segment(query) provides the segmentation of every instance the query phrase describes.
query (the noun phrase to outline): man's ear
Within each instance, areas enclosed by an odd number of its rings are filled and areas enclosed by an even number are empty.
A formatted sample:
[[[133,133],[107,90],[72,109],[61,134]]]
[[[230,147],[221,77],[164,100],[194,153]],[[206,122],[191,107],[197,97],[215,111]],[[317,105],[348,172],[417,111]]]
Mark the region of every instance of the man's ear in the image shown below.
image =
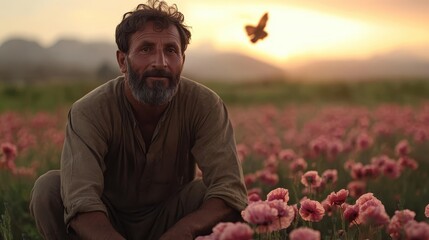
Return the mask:
[[[120,70],[122,73],[126,73],[127,71],[126,57],[126,53],[121,52],[123,51],[117,50],[116,52],[116,56],[117,60]]]
[[[185,62],[186,56],[187,55],[183,54],[183,58],[182,61],[183,59],[182,64],[182,68]]]

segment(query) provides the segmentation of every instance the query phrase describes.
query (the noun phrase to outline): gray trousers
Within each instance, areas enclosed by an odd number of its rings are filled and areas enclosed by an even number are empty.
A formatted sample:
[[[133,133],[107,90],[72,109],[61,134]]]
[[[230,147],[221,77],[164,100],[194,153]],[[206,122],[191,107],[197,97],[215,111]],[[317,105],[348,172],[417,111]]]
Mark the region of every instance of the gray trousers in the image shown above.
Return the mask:
[[[194,180],[182,188],[179,193],[160,205],[156,206],[141,218],[141,222],[123,223],[118,214],[108,207],[109,219],[115,229],[127,239],[157,239],[180,219],[199,208],[203,201],[207,189],[201,180]],[[52,170],[39,177],[35,183],[31,193],[30,212],[35,220],[38,231],[44,239],[78,239],[76,235],[71,231],[67,234],[64,219],[64,208],[60,193],[60,170]]]

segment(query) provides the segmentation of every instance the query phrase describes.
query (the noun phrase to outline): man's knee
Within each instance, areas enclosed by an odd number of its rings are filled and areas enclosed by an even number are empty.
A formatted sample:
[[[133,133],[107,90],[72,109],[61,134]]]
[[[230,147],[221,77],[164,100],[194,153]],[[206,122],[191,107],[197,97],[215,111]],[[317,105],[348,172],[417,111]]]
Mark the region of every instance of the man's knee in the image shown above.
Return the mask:
[[[35,183],[31,192],[30,209],[31,214],[36,218],[38,214],[46,214],[46,211],[57,211],[62,208],[62,204],[60,192],[60,174],[58,170],[53,170],[44,174],[37,179]],[[53,208],[61,208],[59,209],[51,209]]]

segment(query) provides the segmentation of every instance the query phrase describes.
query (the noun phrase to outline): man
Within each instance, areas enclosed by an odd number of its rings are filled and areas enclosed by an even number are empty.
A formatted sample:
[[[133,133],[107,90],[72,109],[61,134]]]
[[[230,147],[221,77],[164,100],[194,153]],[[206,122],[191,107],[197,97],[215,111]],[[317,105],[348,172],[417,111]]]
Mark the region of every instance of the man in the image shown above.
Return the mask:
[[[30,209],[39,230],[45,239],[65,239],[73,236],[82,239],[192,239],[199,235],[209,233],[212,227],[221,221],[235,221],[239,219],[239,213],[246,205],[246,193],[240,164],[237,157],[233,132],[224,104],[216,94],[203,86],[181,76],[186,50],[191,34],[183,22],[184,18],[175,5],[169,6],[163,1],[154,0],[138,6],[135,10],[126,14],[116,30],[117,60],[123,76],[110,81],[94,90],[73,104],[68,117],[65,141],[61,159],[61,170],[48,172],[37,180],[33,189]],[[195,163],[202,170],[202,180],[195,179]]]

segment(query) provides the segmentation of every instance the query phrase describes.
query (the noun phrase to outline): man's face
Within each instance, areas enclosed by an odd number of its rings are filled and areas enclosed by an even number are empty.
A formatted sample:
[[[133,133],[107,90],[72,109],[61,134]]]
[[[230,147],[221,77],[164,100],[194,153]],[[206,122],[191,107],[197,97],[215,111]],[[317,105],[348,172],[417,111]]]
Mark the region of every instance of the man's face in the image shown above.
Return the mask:
[[[143,29],[133,34],[130,39],[130,48],[126,58],[126,77],[129,87],[134,98],[141,103],[152,105],[162,105],[167,103],[173,98],[177,91],[177,87],[180,80],[180,75],[183,67],[184,57],[181,51],[180,36],[176,27],[172,26],[161,31],[155,31],[151,21],[145,25]]]

